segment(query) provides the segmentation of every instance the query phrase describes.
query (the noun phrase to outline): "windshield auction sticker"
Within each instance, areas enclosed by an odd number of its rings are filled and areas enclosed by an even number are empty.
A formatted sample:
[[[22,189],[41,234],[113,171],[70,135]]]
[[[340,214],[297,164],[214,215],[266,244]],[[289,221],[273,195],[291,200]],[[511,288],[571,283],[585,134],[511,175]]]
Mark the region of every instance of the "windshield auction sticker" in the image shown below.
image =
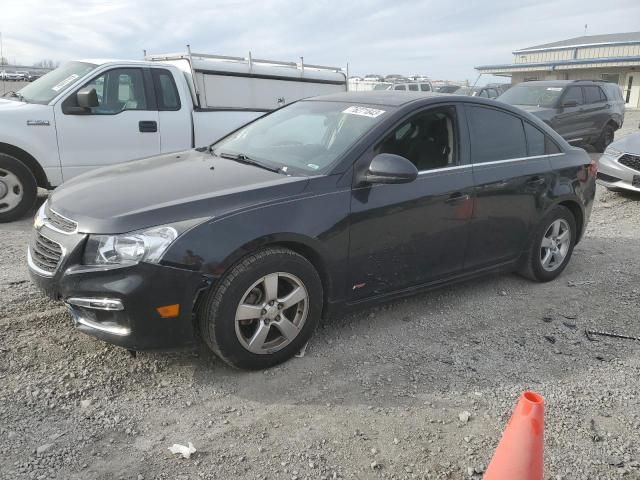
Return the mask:
[[[50,89],[57,92],[78,78],[79,78],[79,74],[72,74],[63,80],[53,87]]]
[[[386,112],[385,111],[366,107],[356,106],[351,106],[344,110],[342,113],[364,116],[372,118],[376,118]]]

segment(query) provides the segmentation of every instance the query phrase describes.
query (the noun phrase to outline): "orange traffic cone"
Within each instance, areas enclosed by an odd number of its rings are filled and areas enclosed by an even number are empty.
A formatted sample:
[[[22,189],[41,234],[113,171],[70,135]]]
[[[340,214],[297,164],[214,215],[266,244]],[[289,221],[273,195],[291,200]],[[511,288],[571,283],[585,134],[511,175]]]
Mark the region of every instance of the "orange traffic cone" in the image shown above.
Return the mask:
[[[512,414],[492,459],[484,476],[484,480],[543,480],[543,441],[544,419],[544,399],[541,395],[527,390],[522,395]]]

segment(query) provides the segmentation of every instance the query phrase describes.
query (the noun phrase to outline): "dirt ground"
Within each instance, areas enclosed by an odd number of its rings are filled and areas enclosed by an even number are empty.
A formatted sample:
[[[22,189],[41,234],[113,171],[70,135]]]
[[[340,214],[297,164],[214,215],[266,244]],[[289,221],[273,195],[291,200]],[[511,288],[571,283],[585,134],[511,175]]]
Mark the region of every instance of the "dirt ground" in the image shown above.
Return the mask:
[[[62,304],[45,299],[29,281],[24,252],[30,233],[29,219],[0,227],[0,479],[337,479],[480,479],[520,392],[531,388],[546,397],[545,479],[640,479],[640,341],[585,336],[585,328],[640,336],[640,197],[600,191],[589,227],[564,274],[554,282],[539,285],[514,275],[499,275],[451,286],[376,308],[356,311],[325,321],[311,341],[304,357],[265,371],[250,373],[232,370],[202,349],[165,353],[143,353],[132,359],[127,352],[76,332]],[[169,445],[190,443],[198,450],[189,460],[170,454]],[[626,132],[637,131],[639,113],[628,114]]]

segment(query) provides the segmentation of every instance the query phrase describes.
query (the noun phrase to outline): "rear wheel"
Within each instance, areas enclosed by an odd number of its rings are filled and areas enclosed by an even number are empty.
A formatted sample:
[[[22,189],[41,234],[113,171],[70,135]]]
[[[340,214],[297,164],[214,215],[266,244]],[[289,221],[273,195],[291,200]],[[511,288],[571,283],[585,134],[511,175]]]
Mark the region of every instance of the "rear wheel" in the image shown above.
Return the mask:
[[[28,212],[34,205],[37,197],[37,184],[35,178],[30,170],[20,161],[16,158],[6,154],[0,153],[0,223],[12,221],[20,218]]]
[[[576,239],[576,221],[570,210],[563,206],[559,205],[551,210],[542,220],[534,232],[528,251],[519,273],[528,278],[542,282],[550,281],[558,277],[566,267],[571,257]]]
[[[204,300],[198,312],[201,335],[209,347],[225,362],[235,367],[245,369],[262,369],[278,364],[290,358],[301,349],[311,336],[321,316],[323,297],[322,285],[318,274],[311,263],[299,254],[285,248],[268,248],[250,255],[231,268]]]
[[[595,148],[598,153],[601,153],[613,142],[615,134],[615,127],[609,122],[603,129],[597,141],[593,143],[593,147]]]

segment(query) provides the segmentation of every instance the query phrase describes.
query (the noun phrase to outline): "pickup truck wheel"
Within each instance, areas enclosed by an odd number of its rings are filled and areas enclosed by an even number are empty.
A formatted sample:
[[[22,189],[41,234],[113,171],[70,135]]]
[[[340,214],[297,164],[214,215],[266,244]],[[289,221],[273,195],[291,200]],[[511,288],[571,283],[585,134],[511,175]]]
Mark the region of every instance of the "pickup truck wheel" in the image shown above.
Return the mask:
[[[0,153],[0,223],[9,222],[20,218],[32,208],[35,203],[37,196],[37,184],[34,176],[30,170],[21,162],[16,158],[6,154]]]
[[[528,251],[518,272],[527,278],[541,282],[551,281],[559,276],[566,267],[571,257],[576,239],[576,221],[570,210],[563,206],[559,205],[551,210],[540,222],[535,231],[531,240]]]
[[[597,141],[593,143],[594,148],[595,148],[597,153],[603,153],[608,146],[613,142],[615,134],[615,127],[610,123],[603,128],[600,136]]]
[[[323,289],[319,275],[310,262],[299,254],[284,248],[266,248],[246,257],[233,267],[228,272],[209,293],[200,306],[198,316],[201,336],[216,355],[231,366],[243,369],[264,369],[280,363],[290,358],[302,348],[312,335],[320,319],[323,302]]]

